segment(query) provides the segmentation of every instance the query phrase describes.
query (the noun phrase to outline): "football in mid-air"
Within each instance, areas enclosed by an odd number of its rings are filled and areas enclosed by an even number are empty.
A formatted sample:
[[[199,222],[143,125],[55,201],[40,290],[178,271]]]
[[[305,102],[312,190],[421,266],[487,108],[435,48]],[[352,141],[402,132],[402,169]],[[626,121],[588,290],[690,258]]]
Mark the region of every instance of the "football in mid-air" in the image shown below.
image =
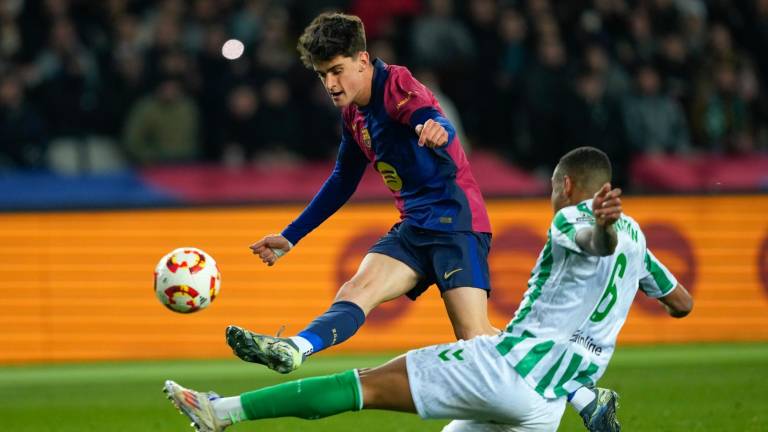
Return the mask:
[[[154,275],[155,279],[154,284],[155,294],[162,304],[172,311],[180,313],[191,313],[204,309],[210,305],[219,294],[221,279],[221,274],[214,259],[208,254],[200,249],[191,247],[177,248],[161,258],[155,269]]]

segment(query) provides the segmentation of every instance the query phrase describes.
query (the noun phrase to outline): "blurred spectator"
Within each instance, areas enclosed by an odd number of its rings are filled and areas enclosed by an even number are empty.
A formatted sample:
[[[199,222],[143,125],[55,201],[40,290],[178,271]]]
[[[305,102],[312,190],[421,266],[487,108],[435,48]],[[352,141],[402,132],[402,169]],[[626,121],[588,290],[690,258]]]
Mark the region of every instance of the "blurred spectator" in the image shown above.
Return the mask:
[[[526,73],[524,88],[524,95],[525,113],[528,117],[527,128],[530,135],[530,147],[519,150],[521,158],[529,166],[535,168],[542,168],[549,172],[556,162],[550,155],[565,153],[562,131],[562,105],[568,93],[567,68],[567,60],[565,48],[559,39],[550,38],[542,41],[538,45],[536,59]]]
[[[50,169],[75,173],[123,166],[113,153],[113,163],[103,163],[104,153],[93,149],[115,148],[111,141],[140,124],[152,131],[132,141],[134,157],[163,161],[234,161],[232,148],[240,148],[241,162],[260,161],[294,162],[331,156],[339,141],[339,114],[313,75],[299,64],[295,47],[298,33],[320,10],[346,10],[361,15],[367,30],[370,53],[388,62],[422,70],[448,112],[450,99],[460,111],[451,120],[462,125],[473,146],[491,148],[527,168],[550,168],[553,156],[580,142],[609,146],[599,135],[618,136],[611,121],[621,100],[628,152],[682,152],[692,149],[714,152],[768,151],[768,0],[600,0],[578,1],[526,0],[318,0],[296,1],[246,0],[112,0],[101,2],[78,0],[0,0],[0,77],[10,73],[23,89],[20,106],[4,111],[5,128],[9,112],[40,120],[35,139],[12,143],[3,135],[4,150],[38,142]],[[220,47],[231,37],[245,42],[245,53],[237,60],[224,60]],[[195,125],[170,134],[170,151],[159,137],[183,124]],[[626,71],[637,69],[640,64],[634,92]],[[170,77],[178,91],[157,91]],[[693,140],[686,136],[689,123]]]
[[[522,74],[526,66],[529,54],[526,42],[528,28],[524,18],[517,10],[509,8],[502,11],[500,18],[498,31],[500,39],[499,52],[499,84],[502,89],[509,90],[519,87]]]
[[[11,62],[17,55],[22,47],[22,38],[21,29],[17,22],[17,17],[21,10],[21,2],[17,1],[6,1],[0,5],[0,74],[4,73],[9,67]]]
[[[351,0],[350,12],[359,16],[364,23],[367,37],[373,39],[392,34],[396,31],[395,26],[395,21],[399,18],[416,16],[422,9],[421,0]],[[344,1],[335,1],[333,5],[338,10]],[[315,17],[315,14],[304,19],[308,22]]]
[[[595,43],[587,46],[584,53],[586,67],[591,71],[599,76],[600,80],[604,83],[605,91],[605,95],[613,101],[619,101],[628,93],[630,86],[629,78],[623,68],[617,63],[612,60],[606,50],[599,44]]]
[[[259,116],[259,100],[255,91],[250,86],[242,85],[233,89],[229,94],[227,106],[228,114],[228,119],[225,129],[225,144],[222,157],[223,162],[228,166],[237,167],[243,165],[254,157],[258,148],[258,140],[263,128],[268,127]]]
[[[627,147],[620,107],[616,101],[608,97],[605,90],[606,84],[600,74],[588,68],[583,68],[575,80],[574,91],[565,104],[563,141],[567,150],[582,146],[594,146],[606,152],[611,159],[614,166],[613,182],[620,187],[626,187],[628,176],[628,170],[629,152]]]
[[[332,104],[324,87],[318,83],[313,81],[308,89],[307,101],[300,106],[301,120],[301,156],[310,160],[316,160],[329,159],[335,157],[341,137],[340,111]]]
[[[668,153],[687,153],[690,149],[689,133],[685,117],[681,108],[675,100],[663,92],[658,71],[650,65],[644,65],[639,67],[635,75],[636,91],[624,101],[624,120],[632,153],[649,153],[653,154]]]
[[[656,63],[658,66],[658,72],[665,77],[665,91],[674,98],[680,100],[685,104],[689,103],[692,96],[691,82],[693,81],[695,66],[689,57],[686,46],[682,37],[676,33],[669,33],[661,39],[661,41],[658,58]]]
[[[414,61],[419,66],[434,68],[461,66],[471,61],[475,53],[475,46],[472,38],[467,28],[454,16],[452,0],[428,0],[428,13],[415,20],[412,36],[413,56]]]
[[[0,75],[0,170],[10,167],[19,168],[39,168],[43,167],[45,144],[44,125],[41,117],[26,103],[23,85],[19,77],[10,73],[5,75]]]
[[[651,0],[649,10],[653,31],[656,35],[665,35],[677,31],[680,23],[680,13],[676,5],[674,0]]]
[[[765,47],[768,46],[768,0],[754,0],[754,6],[751,15],[754,19],[752,27],[753,33],[749,39],[753,53],[759,53],[764,52]],[[764,84],[768,84],[768,55],[763,54],[759,54],[754,57],[761,71],[761,80]]]
[[[246,46],[250,46],[256,43],[260,39],[263,26],[263,20],[268,4],[268,0],[246,0],[242,9],[234,13],[231,21],[232,35],[235,38],[242,41]]]
[[[143,165],[159,163],[192,161],[197,159],[200,152],[198,136],[199,119],[198,110],[193,101],[186,93],[179,79],[172,77],[166,77],[160,81],[154,93],[139,100],[131,109],[124,132],[124,146],[132,160]]]
[[[682,1],[678,0],[677,4],[681,11],[682,17],[682,28],[687,50],[692,55],[697,57],[703,55],[706,48],[708,32],[706,18],[707,20],[707,11],[706,6],[701,0],[686,0]]]
[[[739,89],[738,72],[731,62],[725,62],[715,66],[711,80],[703,84],[694,107],[694,126],[698,142],[707,150],[719,152],[745,152],[754,149],[754,140],[749,107]]]
[[[134,51],[127,51],[121,55],[116,55],[107,76],[108,84],[102,89],[98,129],[111,136],[118,136],[122,130],[130,108],[134,103],[146,90],[143,55]]]
[[[229,113],[227,109],[227,94],[232,87],[238,83],[230,72],[231,62],[222,56],[221,49],[227,38],[225,27],[218,25],[211,25],[205,29],[204,42],[198,55],[196,64],[199,70],[200,84],[197,100],[201,115],[202,158],[206,160],[219,160],[222,155],[223,130]]]
[[[45,110],[51,134],[55,136],[78,137],[84,136],[93,125],[93,115],[97,107],[100,78],[98,65],[92,53],[79,40],[71,21],[63,18],[54,23],[50,37],[50,45],[37,58],[31,70],[30,79],[32,85],[38,86],[45,102]]]
[[[257,157],[265,162],[286,163],[293,163],[300,159],[301,150],[310,150],[315,145],[315,141],[300,142],[301,126],[299,112],[292,103],[290,89],[287,82],[280,78],[272,78],[264,84],[261,92],[263,101],[261,114],[263,122],[266,125],[254,139],[258,142],[259,150]]]
[[[643,9],[638,8],[630,14],[630,29],[629,46],[625,49],[620,51],[622,60],[626,64],[630,64],[642,62],[652,61],[656,51],[657,43],[652,32],[651,27],[650,19],[647,12]]]

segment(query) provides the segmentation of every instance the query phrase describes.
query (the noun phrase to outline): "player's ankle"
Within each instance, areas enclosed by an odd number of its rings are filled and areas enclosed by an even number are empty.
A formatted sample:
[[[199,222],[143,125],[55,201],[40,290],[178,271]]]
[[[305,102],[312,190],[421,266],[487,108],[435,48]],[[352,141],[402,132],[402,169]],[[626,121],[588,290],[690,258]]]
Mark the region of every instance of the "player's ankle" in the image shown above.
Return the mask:
[[[287,338],[295,344],[297,348],[302,354],[303,358],[306,358],[314,352],[313,346],[311,342],[305,338],[301,336],[294,336]]]
[[[246,414],[244,410],[239,396],[227,397],[221,398],[211,401],[214,411],[214,413],[218,419],[231,422],[232,424],[247,420]]]
[[[568,401],[580,414],[591,403],[596,400],[596,396],[595,392],[591,389],[585,387],[581,387],[574,392],[568,395]]]

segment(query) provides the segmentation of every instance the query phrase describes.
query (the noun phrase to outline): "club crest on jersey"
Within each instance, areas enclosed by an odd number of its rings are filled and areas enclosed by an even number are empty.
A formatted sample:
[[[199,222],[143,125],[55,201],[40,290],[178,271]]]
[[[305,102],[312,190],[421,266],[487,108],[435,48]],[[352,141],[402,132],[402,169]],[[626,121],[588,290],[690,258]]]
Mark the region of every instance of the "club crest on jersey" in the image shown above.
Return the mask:
[[[364,145],[370,150],[372,146],[371,141],[371,137],[369,132],[367,128],[363,127],[361,131],[361,135]]]

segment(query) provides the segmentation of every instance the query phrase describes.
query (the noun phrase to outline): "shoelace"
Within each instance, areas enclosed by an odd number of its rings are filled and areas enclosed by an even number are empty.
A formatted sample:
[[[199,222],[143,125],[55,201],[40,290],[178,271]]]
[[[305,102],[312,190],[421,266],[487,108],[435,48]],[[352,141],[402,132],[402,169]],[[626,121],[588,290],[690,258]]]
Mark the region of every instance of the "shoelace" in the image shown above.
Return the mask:
[[[277,338],[279,338],[284,330],[285,330],[286,326],[284,324],[282,325],[281,325],[277,332],[275,336]]]

